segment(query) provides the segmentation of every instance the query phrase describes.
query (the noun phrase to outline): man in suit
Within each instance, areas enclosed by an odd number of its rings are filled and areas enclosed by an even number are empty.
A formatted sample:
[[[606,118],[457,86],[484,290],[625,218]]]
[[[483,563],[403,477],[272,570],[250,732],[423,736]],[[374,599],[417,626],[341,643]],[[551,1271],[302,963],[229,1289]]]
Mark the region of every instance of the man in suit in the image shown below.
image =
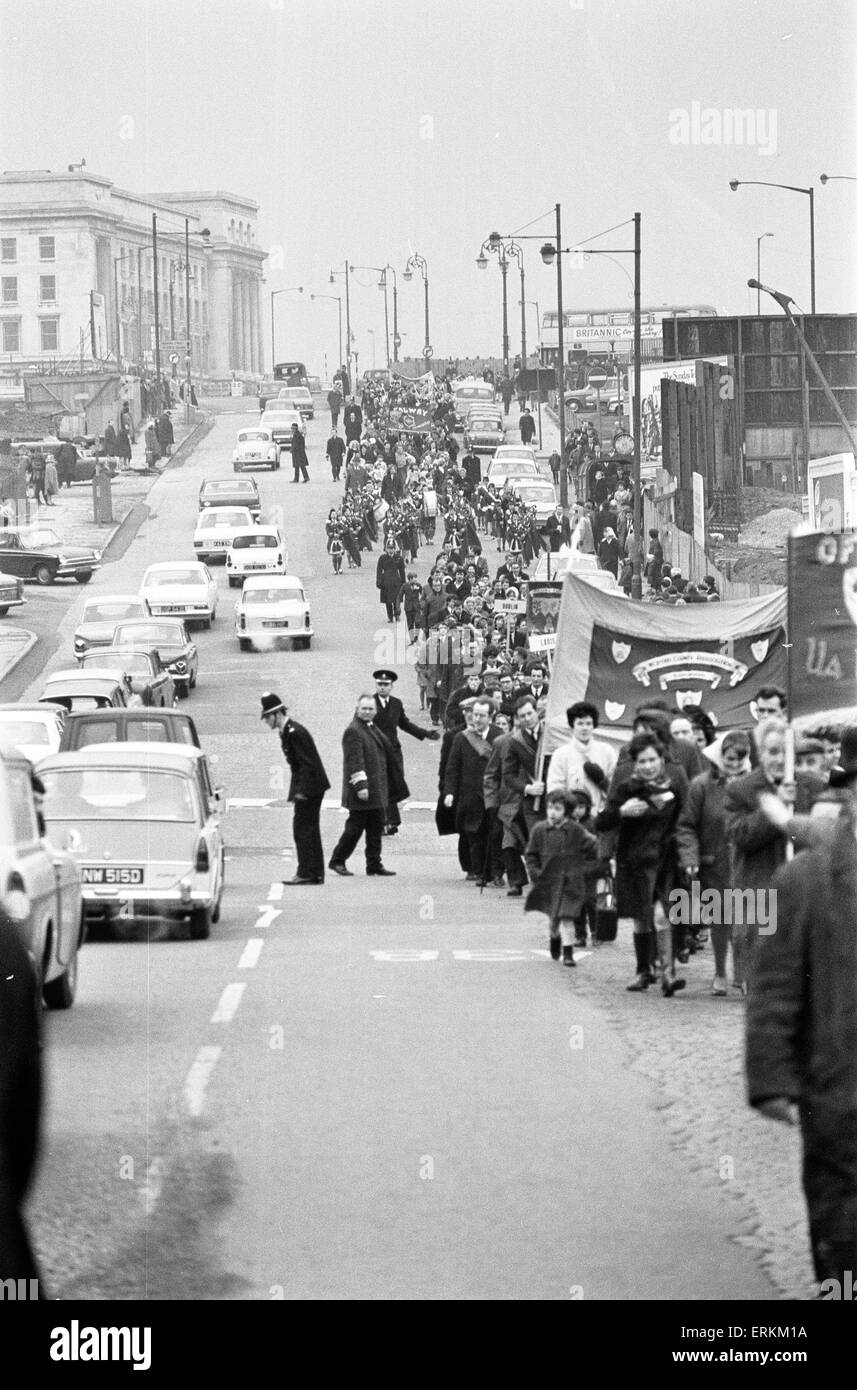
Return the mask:
[[[402,701],[392,694],[392,687],[398,675],[390,669],[383,668],[372,672],[376,684],[374,724],[387,738],[392,748],[404,788],[403,796],[410,795],[405,782],[403,753],[399,739],[399,731],[409,734],[419,740],[439,741],[440,735],[436,729],[424,729],[414,723],[406,716]],[[388,835],[397,834],[401,819],[397,802],[393,801],[386,807],[384,833]]]
[[[343,734],[343,772],[342,803],[349,813],[341,836],[332,854],[328,867],[341,876],[353,876],[345,864],[365,832],[366,871],[368,876],[394,876],[394,872],[384,868],[381,859],[381,845],[386,808],[391,801],[404,798],[408,793],[389,740],[375,725],[376,703],[374,694],[364,693],[359,698],[353,719]]]
[[[541,805],[544,794],[544,783],[536,777],[537,756],[541,731],[539,715],[531,695],[522,695],[515,706],[518,726],[505,743],[502,754],[498,817],[503,827],[503,855],[509,886],[507,896],[522,896],[523,885],[528,881],[523,856],[531,829],[544,815]]]
[[[464,702],[470,705],[470,727],[459,732],[453,740],[444,776],[444,806],[455,811],[455,830],[467,840],[469,868],[467,881],[477,881],[484,887],[492,866],[494,879],[502,875],[502,860],[497,856],[491,867],[488,862],[490,816],[485,803],[484,775],[493,746],[500,732],[490,724],[494,703],[482,696]]]
[[[320,832],[320,814],[324,793],[331,786],[312,737],[306,728],[289,719],[287,708],[276,694],[266,693],[261,698],[262,709],[261,720],[279,734],[283,753],[292,772],[287,800],[294,803],[293,833],[297,855],[297,869],[294,877],[283,882],[290,886],[320,885],[324,883],[324,854]]]

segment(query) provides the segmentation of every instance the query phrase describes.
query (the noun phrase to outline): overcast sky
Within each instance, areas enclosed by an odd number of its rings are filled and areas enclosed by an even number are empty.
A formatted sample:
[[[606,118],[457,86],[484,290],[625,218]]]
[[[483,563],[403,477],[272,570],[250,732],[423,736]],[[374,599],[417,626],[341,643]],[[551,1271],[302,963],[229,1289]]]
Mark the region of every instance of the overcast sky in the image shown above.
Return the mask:
[[[410,249],[423,254],[429,265],[432,344],[437,355],[501,351],[501,288],[496,261],[481,273],[474,260],[490,231],[511,232],[550,212],[528,231],[550,234],[554,202],[562,203],[564,240],[569,246],[642,212],[643,304],[711,303],[720,312],[752,312],[746,279],[755,273],[756,237],[765,231],[762,280],[786,290],[809,311],[809,198],[768,188],[728,189],[731,176],[816,187],[817,310],[855,311],[857,183],[818,184],[819,173],[857,176],[857,2],[843,0],[422,0],[0,0],[0,119],[4,168],[62,168],[84,156],[90,169],[133,191],[220,189],[247,195],[260,203],[259,241],[281,249],[282,269],[268,268],[264,290],[303,284],[305,295],[278,298],[278,357],[301,357],[319,368],[336,354],[336,304],[306,302],[308,292],[342,293],[327,283],[331,265],[391,263],[398,271],[402,354],[418,355],[423,345],[422,284],[400,276]],[[630,306],[630,257],[617,264],[599,257],[564,273],[566,307]],[[352,293],[352,322],[362,367],[371,366],[374,330],[378,366],[383,364],[383,296],[362,271]],[[556,279],[526,242],[527,299],[553,307]],[[717,124],[732,109],[757,113],[754,143],[738,142]],[[519,283],[509,276],[511,351],[520,347]],[[632,245],[628,226],[600,244]],[[537,338],[535,308],[529,308],[528,337]]]

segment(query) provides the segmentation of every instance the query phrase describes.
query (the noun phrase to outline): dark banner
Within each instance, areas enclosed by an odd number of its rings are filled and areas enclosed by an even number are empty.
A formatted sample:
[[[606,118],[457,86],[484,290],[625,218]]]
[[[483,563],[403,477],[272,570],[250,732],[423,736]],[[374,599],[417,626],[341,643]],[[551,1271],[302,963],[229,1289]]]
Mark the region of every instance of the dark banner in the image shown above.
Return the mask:
[[[555,634],[557,630],[563,585],[562,580],[530,582],[527,595],[527,624],[528,634]]]
[[[635,708],[649,700],[665,701],[677,712],[688,705],[701,705],[719,726],[728,727],[753,724],[749,703],[761,685],[786,685],[785,633],[782,626],[728,640],[669,640],[660,635],[656,641],[611,630],[597,623],[593,624],[589,657],[589,679],[585,698],[604,711],[606,722],[621,726],[631,726]]]
[[[818,533],[788,538],[788,619],[791,638],[790,689],[789,707],[793,718],[833,711],[850,711],[853,717],[857,703],[857,532],[847,532],[834,535]]]

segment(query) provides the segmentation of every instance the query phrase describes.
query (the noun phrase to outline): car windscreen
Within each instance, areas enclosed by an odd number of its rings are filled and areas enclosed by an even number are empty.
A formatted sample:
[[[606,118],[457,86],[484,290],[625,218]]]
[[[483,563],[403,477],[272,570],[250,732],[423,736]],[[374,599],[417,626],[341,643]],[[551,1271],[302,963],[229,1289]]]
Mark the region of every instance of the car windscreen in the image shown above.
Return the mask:
[[[135,742],[176,742],[193,745],[190,726],[182,721],[170,721],[169,727],[166,721],[142,715],[138,718],[126,718],[121,725],[125,740]],[[105,717],[101,719],[94,718],[81,722],[75,733],[74,747],[82,747],[90,744],[113,743],[119,739],[120,725],[118,719]]]
[[[150,658],[144,653],[117,652],[112,661],[104,655],[104,648],[100,652],[91,654],[91,660],[88,655],[81,663],[84,669],[91,668],[116,668],[128,673],[152,675],[152,667]]]
[[[48,745],[50,741],[48,729],[46,725],[40,721],[34,720],[14,719],[10,720],[0,720],[0,748],[9,748],[24,744],[31,745]]]
[[[154,588],[180,585],[201,586],[205,584],[205,577],[199,570],[177,568],[164,571],[149,572],[144,581],[144,586]]]
[[[219,508],[215,510],[205,513],[200,517],[198,525],[200,529],[214,529],[220,527],[239,527],[248,525],[248,517],[245,511],[236,511],[225,508]]]
[[[45,771],[45,820],[88,820],[193,822],[197,817],[191,784],[187,778],[170,772],[105,765],[86,769],[73,768]]]
[[[182,631],[180,625],[160,624],[142,624],[138,626],[117,629],[114,633],[113,642],[114,646],[146,644],[174,646],[183,643]]]
[[[298,588],[283,588],[276,588],[243,590],[243,606],[261,606],[266,604],[284,602],[302,602],[304,598],[303,591]]]
[[[96,601],[87,603],[84,609],[81,620],[82,624],[101,622],[117,622],[142,615],[146,611],[142,600],[130,600],[125,602],[108,602]]]
[[[262,533],[257,535],[239,535],[233,538],[232,545],[233,551],[247,548],[277,548],[280,544],[276,537]]]
[[[519,497],[524,501],[528,503],[542,502],[550,502],[551,505],[555,505],[555,498],[552,490],[545,488],[530,486],[525,486],[514,484],[514,488]]]
[[[60,539],[54,531],[45,528],[33,529],[22,529],[19,533],[23,545],[28,548],[33,548],[49,546],[55,546],[61,544]]]
[[[211,482],[204,485],[202,492],[202,498],[220,495],[251,495],[254,491],[251,485],[238,479],[226,481]]]
[[[490,467],[489,476],[492,480],[496,476],[508,476],[514,478],[518,476],[537,476],[539,471],[536,465],[526,459],[515,459],[508,458],[499,460]]]
[[[269,435],[266,431],[258,430],[254,431],[247,431],[241,432],[238,436],[238,443],[251,442],[269,442]]]

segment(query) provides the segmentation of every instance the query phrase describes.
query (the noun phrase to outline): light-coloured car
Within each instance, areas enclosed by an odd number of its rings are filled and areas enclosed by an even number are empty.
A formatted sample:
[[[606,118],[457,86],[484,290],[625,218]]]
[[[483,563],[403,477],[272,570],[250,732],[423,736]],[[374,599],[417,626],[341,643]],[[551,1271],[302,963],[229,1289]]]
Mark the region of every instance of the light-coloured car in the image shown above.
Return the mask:
[[[64,842],[79,864],[86,919],[114,925],[117,921],[154,919],[189,922],[191,939],[207,938],[220,913],[224,874],[224,851],[220,821],[223,793],[215,787],[206,756],[188,743],[125,743],[92,744],[80,751],[58,754],[39,765],[45,788],[45,816],[51,837]]]
[[[217,582],[206,565],[198,561],[182,562],[165,561],[152,564],[145,573],[140,588],[140,594],[145,600],[153,617],[167,616],[181,619],[187,623],[197,622],[209,629],[216,618],[217,596]]]
[[[302,434],[306,435],[306,426],[300,413],[296,408],[271,401],[263,413],[259,422],[260,427],[270,431],[274,442],[280,450],[291,450],[292,428],[296,424]]]
[[[24,594],[23,579],[13,575],[0,572],[0,618],[5,617],[11,607],[21,607],[26,601]]]
[[[31,704],[13,703],[0,705],[0,752],[18,751],[34,763],[51,753],[58,751],[67,713],[63,706],[39,702]]]
[[[553,483],[543,478],[521,478],[511,477],[508,483],[527,507],[535,507],[537,523],[545,522],[556,510],[557,498]]]
[[[280,467],[279,449],[274,440],[271,430],[260,426],[240,430],[237,435],[236,445],[233,454],[233,470],[240,473],[246,468],[267,466],[273,471]]]
[[[287,386],[281,388],[277,397],[278,402],[298,410],[302,417],[309,419],[314,419],[314,403],[312,393],[307,386]]]
[[[473,405],[478,403],[493,405],[495,398],[494,387],[488,382],[472,380],[463,382],[455,387],[453,395],[456,423],[459,428],[463,427],[468,410]]]
[[[79,712],[108,707],[126,707],[128,703],[128,691],[120,673],[109,668],[105,659],[105,667],[98,671],[75,669],[61,669],[50,674],[46,679],[38,702],[61,705],[68,712]]]
[[[119,594],[100,597],[87,600],[74,634],[74,655],[79,658],[88,651],[97,648],[110,646],[115,628],[118,622],[148,617],[148,609],[145,601],[139,594],[131,595]]]
[[[0,758],[0,881],[4,886],[3,904],[32,959],[42,995],[48,1008],[67,1009],[74,1003],[78,976],[78,952],[83,943],[85,928],[79,869],[70,854],[60,847],[57,839],[41,836],[33,790],[31,764],[24,757],[5,753]]]
[[[253,526],[255,520],[247,507],[217,507],[207,509],[199,513],[193,540],[195,557],[200,560],[209,560],[215,557],[225,558],[232,537],[236,532]]]
[[[495,413],[482,413],[474,408],[468,414],[464,430],[464,441],[466,447],[476,453],[489,453],[493,455],[495,451],[505,440],[505,432],[501,417]]]
[[[544,478],[536,463],[523,459],[514,459],[492,460],[486,476],[486,481],[502,489],[508,483],[529,480],[535,482]]]
[[[285,575],[278,576],[250,576],[245,581],[241,596],[235,607],[235,629],[241,651],[251,650],[255,646],[269,649],[279,641],[287,640],[304,649],[310,648],[313,632],[309,603],[301,580],[296,575]]]
[[[175,685],[172,675],[162,664],[158,650],[151,648],[97,649],[81,657],[81,669],[91,672],[100,669],[118,673],[128,692],[129,704],[141,704],[145,707],[157,708],[172,707],[176,701]]]
[[[527,465],[532,464],[538,470],[538,464],[536,452],[532,446],[519,443],[501,445],[495,451],[491,463],[504,463],[508,461],[522,462],[525,466],[517,470],[522,473],[531,471]]]
[[[112,646],[121,650],[156,650],[173,678],[177,693],[185,696],[196,686],[198,674],[198,649],[190,639],[185,623],[179,619],[166,618],[157,620],[151,619],[145,620],[136,620],[118,624],[114,632]]]
[[[278,526],[266,525],[257,525],[235,533],[226,556],[226,565],[229,587],[238,587],[246,576],[263,572],[267,574],[285,574],[288,561],[287,547]]]

